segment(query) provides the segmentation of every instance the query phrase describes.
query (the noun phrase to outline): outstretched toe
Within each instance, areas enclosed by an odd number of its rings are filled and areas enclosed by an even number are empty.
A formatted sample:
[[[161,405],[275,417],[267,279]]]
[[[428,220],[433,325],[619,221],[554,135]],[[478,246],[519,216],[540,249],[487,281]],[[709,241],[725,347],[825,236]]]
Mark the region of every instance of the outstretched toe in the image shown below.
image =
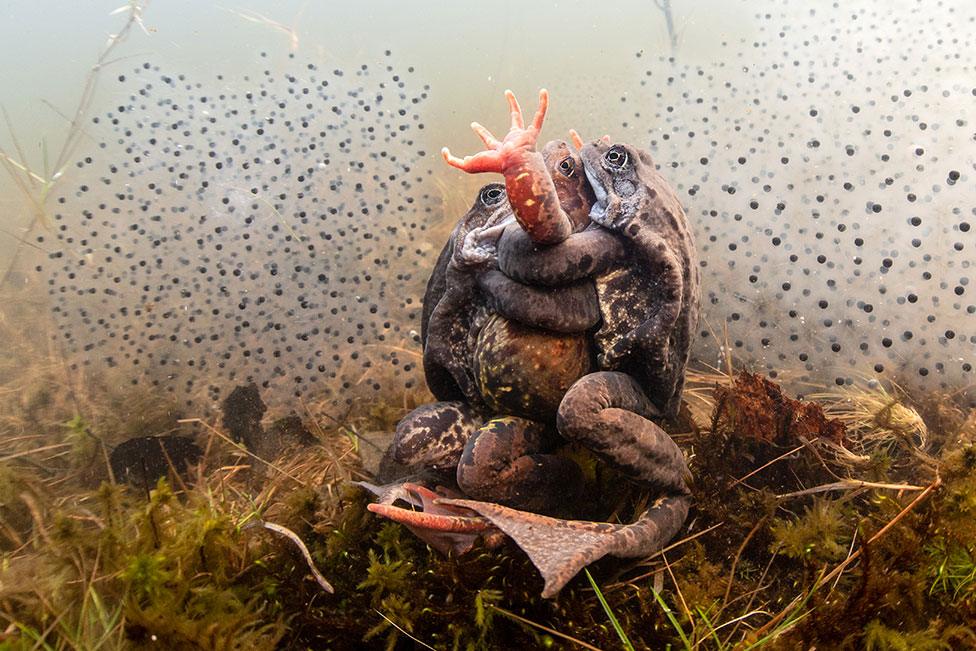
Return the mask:
[[[446,147],[442,149],[442,155],[446,163],[468,173],[477,173],[488,172],[503,173],[515,163],[523,159],[527,152],[535,151],[536,141],[543,125],[548,108],[549,100],[548,90],[542,89],[539,95],[539,107],[530,125],[526,128],[521,108],[512,90],[506,90],[505,95],[510,111],[510,130],[503,140],[497,139],[489,130],[476,122],[470,125],[484,144],[487,150],[462,158],[451,155]]]
[[[570,129],[569,132],[570,139],[573,145],[577,150],[581,150],[584,146],[584,142],[582,138],[579,134],[575,129]]]

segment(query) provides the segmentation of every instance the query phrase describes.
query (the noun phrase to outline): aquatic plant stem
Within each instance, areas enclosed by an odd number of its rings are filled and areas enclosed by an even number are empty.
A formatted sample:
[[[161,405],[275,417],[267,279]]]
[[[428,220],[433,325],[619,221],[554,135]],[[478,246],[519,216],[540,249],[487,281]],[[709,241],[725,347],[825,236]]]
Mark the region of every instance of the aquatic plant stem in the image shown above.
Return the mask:
[[[127,20],[117,33],[110,35],[109,39],[86,76],[81,96],[69,124],[68,132],[49,176],[43,178],[31,171],[19,142],[13,134],[12,126],[4,109],[3,114],[13,138],[14,146],[22,160],[18,163],[0,147],[0,160],[9,175],[34,208],[34,214],[24,231],[29,233],[39,221],[45,221],[46,214],[44,207],[51,190],[61,177],[80,138],[84,133],[81,124],[92,104],[100,70],[109,63],[108,56],[128,35],[134,25],[138,25],[148,34],[142,21],[142,14],[149,0],[130,0],[109,15],[128,11]],[[22,245],[18,244],[7,267],[0,276],[0,287],[4,284],[16,265]],[[26,178],[29,188],[24,183],[21,172]],[[45,152],[45,167],[47,167],[47,157]]]
[[[776,557],[779,547],[778,547],[771,553],[767,562],[759,579],[757,588],[740,596],[748,596],[748,600],[744,609],[748,613],[752,613],[765,612],[751,609],[757,595],[764,589],[763,583]],[[739,627],[746,618],[745,616],[741,616],[729,621],[735,622],[731,631],[725,639],[721,648],[727,648]],[[731,603],[740,597],[735,597],[730,603]],[[720,627],[726,625],[722,624]]]
[[[729,571],[729,576],[721,607],[719,610],[719,615],[727,607],[734,579],[735,573],[738,563],[745,548],[757,532],[761,528],[768,522],[770,516],[767,514],[756,523],[748,533],[738,548]]]
[[[600,603],[604,611],[608,617],[624,648],[628,651],[634,651],[634,647],[606,599],[588,569],[584,568],[584,572]]]
[[[245,529],[260,527],[279,534],[287,538],[295,544],[301,552],[313,576],[322,589],[331,594],[334,593],[334,589],[317,568],[309,550],[305,544],[298,535],[291,530],[283,526],[257,519],[249,522],[242,528]]]
[[[786,452],[753,470],[742,477],[735,480],[729,487],[729,489],[743,482],[761,471],[777,462],[786,458],[804,448],[806,444],[802,444]]]
[[[413,641],[427,649],[431,649],[431,651],[436,651],[436,649],[413,635],[397,624],[389,617],[377,609],[375,607],[373,610],[392,626],[407,637]]]

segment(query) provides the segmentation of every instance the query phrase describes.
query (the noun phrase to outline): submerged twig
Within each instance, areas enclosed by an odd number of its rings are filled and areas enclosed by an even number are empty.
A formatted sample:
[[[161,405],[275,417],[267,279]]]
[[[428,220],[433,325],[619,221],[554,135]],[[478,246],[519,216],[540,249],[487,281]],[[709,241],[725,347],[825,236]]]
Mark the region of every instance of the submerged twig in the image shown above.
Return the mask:
[[[894,484],[874,482],[859,480],[843,480],[835,482],[829,483],[798,491],[777,495],[777,499],[784,499],[832,491],[862,489],[904,490],[911,491],[918,491],[926,488],[923,486],[918,486],[910,484]]]
[[[313,576],[322,589],[331,594],[334,593],[334,589],[317,568],[309,550],[305,544],[298,535],[291,530],[283,526],[261,520],[253,520],[244,525],[243,529],[260,527],[279,534],[291,540],[300,550]]]
[[[859,548],[827,574],[819,578],[810,591],[805,594],[801,594],[796,597],[773,618],[756,631],[755,636],[759,637],[778,625],[794,608],[804,602],[820,587],[838,577],[851,563],[862,555],[865,548],[877,541],[942,484],[941,477],[937,475],[933,481],[913,500],[906,506]]]
[[[843,571],[846,567],[863,553],[863,549],[878,540],[902,519],[912,510],[942,484],[942,478],[937,475],[933,481],[911,502],[905,507],[883,527],[862,545],[859,549],[849,556],[822,579],[824,582],[829,581]]]

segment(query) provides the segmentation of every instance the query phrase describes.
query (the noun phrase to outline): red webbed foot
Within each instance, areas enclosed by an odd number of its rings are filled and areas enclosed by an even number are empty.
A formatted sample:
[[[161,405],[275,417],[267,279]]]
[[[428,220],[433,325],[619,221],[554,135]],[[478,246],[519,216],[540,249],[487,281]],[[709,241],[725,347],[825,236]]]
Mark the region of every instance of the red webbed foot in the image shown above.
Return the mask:
[[[521,108],[512,90],[506,90],[505,95],[510,107],[511,125],[508,133],[501,141],[494,137],[489,130],[476,122],[472,123],[471,127],[484,143],[486,150],[467,156],[462,159],[452,155],[447,147],[442,149],[442,156],[449,165],[468,173],[496,172],[504,174],[506,170],[518,166],[523,160],[526,154],[535,151],[538,136],[542,128],[546,113],[548,109],[549,97],[547,90],[541,89],[539,95],[539,107],[531,124],[526,128]]]
[[[470,550],[480,536],[488,546],[495,546],[503,540],[503,534],[485,518],[467,508],[441,503],[442,498],[457,496],[442,488],[443,495],[417,484],[405,482],[394,491],[386,492],[391,501],[386,502],[381,495],[381,501],[367,506],[369,511],[404,525],[419,538],[445,555],[451,552],[462,554]],[[392,504],[397,498],[421,509],[401,508]]]

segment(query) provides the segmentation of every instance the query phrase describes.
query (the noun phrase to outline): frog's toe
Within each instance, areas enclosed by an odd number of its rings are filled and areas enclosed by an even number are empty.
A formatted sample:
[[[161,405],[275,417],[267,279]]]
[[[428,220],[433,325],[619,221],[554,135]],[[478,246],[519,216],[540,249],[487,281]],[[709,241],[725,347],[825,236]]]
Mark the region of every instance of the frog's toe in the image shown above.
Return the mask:
[[[438,500],[439,504],[466,508],[478,513],[512,539],[525,551],[544,579],[543,597],[552,598],[583,568],[608,554],[620,557],[643,557],[662,549],[681,527],[687,515],[689,504],[687,496],[661,498],[635,522],[628,525],[559,519],[516,510],[496,504],[471,500]]]
[[[387,502],[381,497],[381,501],[367,506],[369,511],[404,525],[416,536],[435,549],[445,554],[450,553],[463,554],[471,549],[479,537],[484,537],[489,544],[498,540],[498,529],[486,519],[469,509],[441,502],[443,495],[419,485],[405,482],[397,489],[386,493]],[[391,502],[400,499],[419,509],[397,507]]]
[[[405,501],[415,507],[422,508],[422,502],[411,493],[406,487],[411,484],[401,481],[388,484],[379,485],[364,481],[356,481],[352,484],[362,488],[375,495],[378,499],[379,504],[391,505],[395,502],[399,500]]]
[[[577,151],[582,149],[585,143],[582,138],[579,134],[575,129],[570,129],[569,132],[570,139]]]
[[[482,517],[472,514],[465,515],[457,513],[437,513],[403,508],[389,504],[375,503],[367,505],[368,510],[372,512],[412,528],[422,529],[434,532],[457,533],[478,533],[486,531],[492,528],[489,521]]]

